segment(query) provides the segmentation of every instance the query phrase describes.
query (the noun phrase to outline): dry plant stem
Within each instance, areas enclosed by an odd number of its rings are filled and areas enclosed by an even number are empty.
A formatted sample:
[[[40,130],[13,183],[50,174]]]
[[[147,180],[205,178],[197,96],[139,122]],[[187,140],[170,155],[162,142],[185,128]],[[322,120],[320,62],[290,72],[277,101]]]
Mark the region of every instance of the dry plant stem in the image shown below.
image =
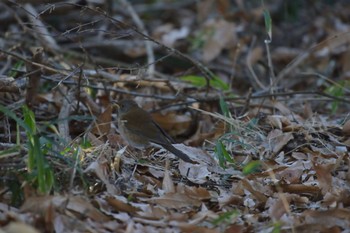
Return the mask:
[[[0,48],[0,52],[4,53],[5,54],[9,55],[27,63],[32,64],[30,65],[36,66],[52,73],[56,73],[65,75],[69,75],[69,73],[70,72],[66,71],[59,70],[37,62],[34,62],[16,53],[11,52],[4,50]]]
[[[7,138],[7,141],[10,142],[11,142],[11,129],[9,121],[8,116],[4,116],[3,122],[4,126],[3,125],[4,131],[4,137],[6,134]]]
[[[112,74],[108,72],[97,70],[84,70],[84,74],[91,77],[100,77],[107,80],[107,81],[116,82],[121,82],[119,74]],[[127,82],[129,81],[124,81]]]
[[[74,94],[75,93],[69,92],[63,100],[62,106],[60,112],[58,116],[58,119],[60,119],[58,122],[58,130],[59,128],[60,135],[65,141],[66,142],[70,142],[71,140],[71,138],[69,134],[69,129],[68,118],[70,113],[71,105],[71,104],[73,100]]]
[[[128,0],[120,0],[121,4],[125,6],[127,10],[130,14],[137,27],[138,27],[141,32],[148,36],[148,34],[143,23],[131,4],[130,4]],[[155,58],[151,41],[147,40],[145,40],[145,45],[147,53],[148,59],[148,65],[149,63],[148,70],[148,75],[151,77],[153,77],[155,69],[155,64],[154,66]]]
[[[160,11],[162,12],[168,10],[176,10],[182,8],[187,8],[196,3],[198,1],[196,0],[186,0],[184,1],[168,1],[170,2],[164,1],[153,1],[155,2],[151,4],[144,2],[146,3],[142,3],[140,0],[141,3],[138,4],[134,7],[137,12],[141,12],[141,13],[153,11]]]
[[[275,86],[274,82],[276,78],[275,78],[272,61],[270,53],[269,44],[270,42],[271,44],[271,39],[267,39],[264,41],[266,48],[268,64],[269,76],[270,83],[269,87],[269,91],[271,95],[271,101],[273,101],[273,103],[276,99],[277,98],[273,95],[275,91]],[[273,114],[275,114],[275,108],[273,108]],[[262,104],[264,101],[263,99]]]
[[[34,66],[30,63],[27,63],[26,66],[27,72],[29,73],[28,75],[29,81],[28,79],[28,84],[26,96],[26,100],[25,101],[27,105],[31,108],[35,102],[35,98],[36,98],[40,83],[40,79],[42,74],[42,70]],[[43,59],[43,48],[39,48],[34,51],[32,60],[37,63],[41,63]]]
[[[80,101],[91,110],[91,112],[94,116],[98,116],[101,112],[101,106],[100,106],[93,100],[91,96],[86,93],[85,91],[81,91],[81,93],[80,91],[78,96],[77,94],[77,100]],[[78,89],[81,90],[81,88]]]
[[[246,112],[247,112],[250,106],[251,99],[252,95],[252,88],[249,88],[246,100],[245,99],[245,104],[243,110],[242,108],[241,115],[242,115]]]
[[[76,157],[73,170],[72,173],[69,185],[69,190],[72,190],[73,189],[74,181],[76,174],[77,169],[80,159],[80,150],[81,150],[79,146],[78,149],[76,153]]]
[[[327,46],[327,42],[328,43],[332,41],[342,40],[343,38],[341,37],[345,36],[349,36],[350,32],[344,32],[344,33],[336,35],[317,44],[299,55],[295,58],[280,72],[275,80],[275,84],[277,85],[280,81],[282,79],[306,59],[308,58],[310,54],[314,52]],[[349,43],[349,40],[344,40],[344,42],[340,41],[339,45],[346,43]]]
[[[179,100],[179,98],[175,96],[169,96],[149,94],[145,94],[132,91],[125,91],[124,89],[114,88],[103,88],[98,86],[92,85],[87,85],[83,87],[88,87],[96,89],[106,90],[113,91],[124,94],[135,96],[148,97],[160,99],[165,100]],[[324,101],[331,101],[335,100],[344,103],[350,104],[350,100],[330,95],[325,93],[315,91],[297,91],[295,92],[274,93],[273,96],[277,97],[280,96],[284,96],[307,95],[311,95],[324,96],[330,99]],[[205,97],[199,96],[201,97],[192,96],[188,98],[194,99],[178,105],[187,105],[198,102],[220,101],[220,94],[216,94],[211,97]],[[253,99],[257,99],[268,98],[272,96],[271,94],[257,95],[253,95],[249,98]],[[244,100],[248,97],[225,97],[222,99],[227,100],[235,101],[240,100]]]
[[[231,75],[229,77],[230,82],[229,85],[230,89],[229,87],[230,91],[232,88],[234,78],[234,74],[237,66],[237,60],[240,53],[240,45],[238,42],[237,47],[235,50],[233,59],[232,63],[231,72],[230,70]]]
[[[0,48],[0,52],[6,54],[15,58],[43,69],[49,72],[49,73],[60,74],[67,76],[71,76],[71,71],[61,70],[56,69],[36,62],[31,61],[28,59],[16,53],[11,52],[4,50]],[[125,91],[124,89],[112,88],[102,88],[98,86],[92,85],[81,85],[84,87],[88,87],[92,88],[99,89],[114,91],[119,93],[128,94],[135,96],[149,97],[167,100],[175,100],[179,98],[176,96],[167,97],[162,95],[152,95],[146,94],[130,91]],[[329,95],[328,94],[316,91],[298,91],[296,92],[274,93],[274,96],[292,96],[301,94],[310,95],[315,95],[324,96],[328,98],[333,101],[334,100],[344,103],[350,104],[350,100]],[[220,95],[214,96],[210,98],[206,97],[205,98],[193,96],[190,98],[196,99],[187,103],[188,104],[196,102],[216,101],[220,99]],[[271,94],[265,95],[255,95],[253,94],[251,98],[253,99],[266,98],[271,96]],[[246,99],[246,97],[225,97],[224,100],[239,100]]]
[[[71,76],[71,71],[66,71],[58,70],[54,68],[35,62],[31,61],[28,59],[16,53],[11,52],[4,50],[0,48],[0,52],[6,54],[15,58],[43,69],[51,73],[60,74],[67,76]],[[316,91],[296,91],[298,92],[293,92],[275,93],[274,96],[292,96],[302,94],[309,95],[313,95],[324,96],[330,99],[330,100],[334,100],[345,103],[350,104],[350,100],[343,98],[332,96],[325,93],[320,92]],[[108,90],[113,91],[120,93],[128,94],[136,96],[150,97],[167,100],[174,100],[179,98],[175,96],[168,97],[159,95],[152,95],[129,91],[125,91],[124,89],[112,88],[107,88]],[[197,97],[192,96],[191,98],[196,99],[193,101],[189,101],[188,103],[212,101],[216,101],[220,99],[220,96],[215,96],[211,98],[207,98]],[[254,95],[254,93],[251,97],[252,99],[256,99],[270,97],[272,94],[264,95]],[[225,97],[224,100],[241,100],[247,97]],[[98,89],[102,88],[97,86],[91,85],[83,85],[83,87],[89,87]]]
[[[11,57],[7,57],[6,62],[6,64],[3,64],[3,65],[0,71],[0,76],[3,76],[6,71],[9,70],[12,65],[12,61]]]
[[[276,78],[274,74],[274,72],[272,60],[271,58],[269,44],[271,41],[270,39],[266,39],[265,42],[266,50],[267,54],[268,66],[269,71],[270,89],[270,94],[273,94],[274,92],[275,83],[274,81]]]
[[[104,67],[108,68],[108,65],[111,68],[117,67],[118,70],[121,70],[126,69],[122,67],[128,67],[129,65],[128,63],[122,62],[118,60],[114,59],[110,59],[108,58],[90,54],[91,59],[100,65]],[[86,55],[80,52],[71,50],[64,48],[61,49],[61,50],[63,54],[68,56],[69,57],[80,59],[85,59],[85,57]]]
[[[39,36],[42,40],[42,44],[43,46],[51,48],[51,50],[56,51],[58,51],[60,48],[57,44],[56,42],[50,34],[46,27],[43,23],[38,17],[39,15],[33,7],[32,5],[27,3],[27,4],[23,5],[25,10],[28,15],[29,20],[32,22],[33,26],[33,30],[35,30],[36,31],[35,36]]]
[[[8,0],[3,6],[5,6],[6,10],[9,12],[11,12],[11,17],[12,15],[17,22],[19,26],[20,25],[24,31],[27,31],[28,29],[26,25],[21,18],[21,13],[19,13],[13,10],[12,7],[8,6],[8,5],[12,4],[17,6],[18,7],[23,7],[17,3],[18,2]],[[3,21],[2,23],[4,23]]]
[[[76,102],[76,111],[79,112],[80,106],[80,100],[82,88],[81,89],[82,81],[82,76],[83,72],[81,67],[79,67],[79,75],[77,83],[77,88],[75,93],[75,97],[77,101]],[[86,94],[84,96],[87,100],[89,99]]]
[[[302,72],[299,74],[307,76],[315,76],[322,79],[326,81],[332,85],[333,85],[339,88],[343,88],[344,91],[348,93],[350,93],[350,89],[349,89],[345,86],[340,84],[321,74],[313,72]]]
[[[350,104],[350,99],[347,99],[334,96],[322,92],[314,91],[296,91],[294,92],[275,93],[274,92],[273,96],[277,97],[278,96],[292,96],[304,94],[305,95],[313,95],[324,96],[330,99],[329,101],[334,101],[334,100],[345,103]],[[255,99],[270,97],[271,95],[272,94],[267,94],[269,95],[264,95],[254,96],[253,94],[252,98]]]
[[[248,69],[252,77],[255,82],[254,84],[252,81],[251,85],[257,89],[259,89],[265,90],[266,88],[266,86],[262,83],[261,83],[254,70],[251,63],[252,47],[253,49],[256,40],[256,36],[255,38],[254,36],[250,46],[249,51],[247,55],[246,62]],[[258,88],[257,87],[258,85]]]
[[[167,46],[161,43],[149,36],[145,34],[136,28],[128,24],[114,18],[110,16],[98,9],[93,9],[89,7],[85,8],[88,9],[94,12],[101,13],[99,14],[104,14],[106,18],[110,19],[113,22],[119,25],[120,27],[125,28],[131,29],[136,32],[136,33],[153,42],[161,47],[182,58],[189,61],[202,72],[206,80],[206,85],[208,89],[210,87],[209,80],[210,80],[216,77],[215,76],[208,68],[198,61],[189,56],[189,55],[181,53],[181,52],[173,48]]]

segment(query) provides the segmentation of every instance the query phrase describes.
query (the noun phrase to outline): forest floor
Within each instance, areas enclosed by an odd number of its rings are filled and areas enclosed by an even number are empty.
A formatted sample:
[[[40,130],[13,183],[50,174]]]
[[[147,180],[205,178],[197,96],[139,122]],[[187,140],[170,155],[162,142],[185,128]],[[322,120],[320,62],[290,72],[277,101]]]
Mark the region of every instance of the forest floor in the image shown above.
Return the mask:
[[[349,232],[350,226],[350,110],[350,1],[231,1],[227,0],[135,1],[122,0],[44,1],[4,1],[0,2],[0,200],[0,232],[199,232],[203,233],[276,232]],[[115,101],[132,98],[140,106],[151,113],[154,120],[178,143],[173,145],[198,163],[186,163],[163,149],[138,150],[128,146],[118,133]]]

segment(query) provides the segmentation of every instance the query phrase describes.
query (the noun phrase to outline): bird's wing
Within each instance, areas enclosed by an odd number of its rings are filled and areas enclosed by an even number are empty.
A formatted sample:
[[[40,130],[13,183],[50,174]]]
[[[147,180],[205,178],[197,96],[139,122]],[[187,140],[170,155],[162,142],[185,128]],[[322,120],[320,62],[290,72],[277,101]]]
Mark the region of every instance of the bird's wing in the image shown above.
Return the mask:
[[[135,111],[131,111],[121,117],[124,122],[124,126],[133,133],[141,135],[148,138],[151,142],[159,144],[170,143],[168,142],[173,143],[174,142],[169,135],[165,133],[163,129],[156,123],[153,120],[149,114],[140,114],[143,109],[138,109]],[[142,118],[138,117],[142,115]]]

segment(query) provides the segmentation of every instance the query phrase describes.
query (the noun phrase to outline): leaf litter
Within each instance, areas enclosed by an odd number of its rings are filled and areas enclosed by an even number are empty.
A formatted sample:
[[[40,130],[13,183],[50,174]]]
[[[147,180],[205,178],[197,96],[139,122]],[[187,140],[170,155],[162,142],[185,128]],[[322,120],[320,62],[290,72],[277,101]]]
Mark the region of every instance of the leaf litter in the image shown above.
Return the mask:
[[[1,58],[0,101],[7,109],[1,108],[0,205],[1,230],[5,232],[247,232],[346,232],[350,227],[349,144],[349,53],[347,47],[349,40],[349,26],[346,22],[350,6],[346,1],[292,4],[282,1],[264,6],[253,3],[205,0],[196,5],[190,2],[147,4],[130,2],[135,11],[123,11],[114,5],[108,13],[118,13],[125,25],[119,23],[98,10],[106,7],[98,1],[87,1],[90,5],[62,3],[49,5],[35,2],[23,4],[7,1],[0,3],[11,15],[1,10],[4,23],[0,28],[4,36],[1,40]],[[131,97],[147,110],[154,111],[154,119],[173,137],[186,143],[173,145],[199,164],[190,164],[180,160],[163,149],[140,151],[125,146],[125,142],[116,134],[115,113],[110,101]],[[42,151],[55,176],[55,187],[47,193],[39,193],[36,180],[41,170],[27,171],[27,138],[24,130],[16,126],[23,117],[20,106],[26,101],[35,115]],[[267,8],[271,12],[272,26],[271,58],[266,54],[263,13]],[[145,44],[148,34],[162,43],[153,43],[153,52],[160,58],[155,62],[157,71],[150,76],[147,62],[151,60]],[[147,34],[140,34],[131,24],[135,23],[135,13],[148,23]],[[189,54],[201,63],[173,55],[172,47],[183,54]],[[208,67],[215,75],[208,81],[202,66]],[[268,59],[272,59],[276,80],[272,80]],[[227,103],[226,109],[219,103],[221,98]],[[159,14],[159,10],[167,12],[169,18]]]

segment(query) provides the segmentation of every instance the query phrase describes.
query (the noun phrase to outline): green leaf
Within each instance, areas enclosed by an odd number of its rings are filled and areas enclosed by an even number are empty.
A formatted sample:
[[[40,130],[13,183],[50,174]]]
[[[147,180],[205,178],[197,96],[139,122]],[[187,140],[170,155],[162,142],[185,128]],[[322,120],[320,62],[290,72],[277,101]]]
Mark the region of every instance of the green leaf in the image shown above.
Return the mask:
[[[243,170],[243,174],[246,175],[248,175],[256,172],[260,169],[261,163],[260,161],[253,161],[249,162],[246,166],[244,166]]]
[[[205,87],[207,84],[206,78],[202,76],[190,75],[186,76],[183,76],[179,78],[182,80],[188,82],[194,86],[201,87]],[[215,76],[214,78],[209,80],[209,85],[212,87],[219,89],[223,91],[229,90],[229,85],[221,80],[219,77]]]
[[[223,168],[225,168],[225,161],[227,161],[233,163],[234,163],[234,161],[230,155],[227,151],[225,146],[224,145],[221,140],[218,140],[216,144],[215,151],[215,152],[218,157],[219,161],[219,165]]]
[[[328,87],[325,92],[333,96],[338,97],[344,97],[345,94],[344,93],[345,89],[350,85],[350,82],[344,81],[340,81],[339,83],[335,83],[335,84]],[[336,112],[339,106],[339,102],[338,100],[334,100],[331,105],[332,113],[333,114]]]
[[[280,233],[282,229],[282,225],[283,226],[281,222],[275,222],[273,225],[273,231],[272,229],[271,233]]]
[[[9,77],[16,77],[18,73],[18,70],[22,70],[20,69],[24,66],[24,62],[22,61],[18,61],[18,62],[14,64],[13,68],[11,70],[8,74]]]
[[[230,112],[227,104],[223,98],[221,96],[220,98],[220,102],[219,100],[220,108],[225,117],[230,117]]]
[[[7,116],[15,120],[17,124],[17,130],[19,133],[19,129],[18,125],[25,129],[27,138],[28,156],[27,163],[28,177],[30,182],[37,185],[38,191],[42,193],[49,193],[54,185],[54,176],[53,171],[49,165],[45,155],[48,151],[52,145],[51,141],[44,138],[40,138],[38,134],[37,126],[34,113],[25,104],[22,108],[23,120],[17,117],[14,112],[10,110],[5,107],[0,105],[0,111],[4,113]],[[20,145],[17,149],[17,147],[11,148],[15,151],[20,149]],[[6,152],[10,152],[9,150],[5,152],[4,156],[6,156]],[[20,143],[19,139],[17,139],[17,143]]]
[[[32,111],[25,105],[23,105],[22,110],[23,110],[24,122],[29,128],[29,131],[27,131],[27,137],[29,134],[32,135],[36,134],[37,128],[36,130],[36,126],[35,117],[33,111]]]
[[[15,154],[19,154],[21,150],[21,146],[19,145],[15,145],[17,146],[14,146],[11,148],[4,150],[0,151],[0,158],[4,158],[11,155]]]
[[[221,224],[219,223],[224,223],[224,222],[228,223],[232,223],[232,219],[236,217],[240,214],[238,210],[235,209],[231,211],[228,211],[219,215],[219,217],[218,217],[212,221],[212,224],[217,225]]]
[[[269,41],[273,40],[272,39],[272,21],[269,11],[266,9],[265,8],[263,12],[264,18],[266,31],[269,37]]]
[[[17,122],[17,124],[24,128],[26,131],[30,131],[31,130],[25,123],[22,119],[18,118],[14,112],[5,107],[1,105],[0,106],[0,111],[4,113],[7,116],[13,119]]]

